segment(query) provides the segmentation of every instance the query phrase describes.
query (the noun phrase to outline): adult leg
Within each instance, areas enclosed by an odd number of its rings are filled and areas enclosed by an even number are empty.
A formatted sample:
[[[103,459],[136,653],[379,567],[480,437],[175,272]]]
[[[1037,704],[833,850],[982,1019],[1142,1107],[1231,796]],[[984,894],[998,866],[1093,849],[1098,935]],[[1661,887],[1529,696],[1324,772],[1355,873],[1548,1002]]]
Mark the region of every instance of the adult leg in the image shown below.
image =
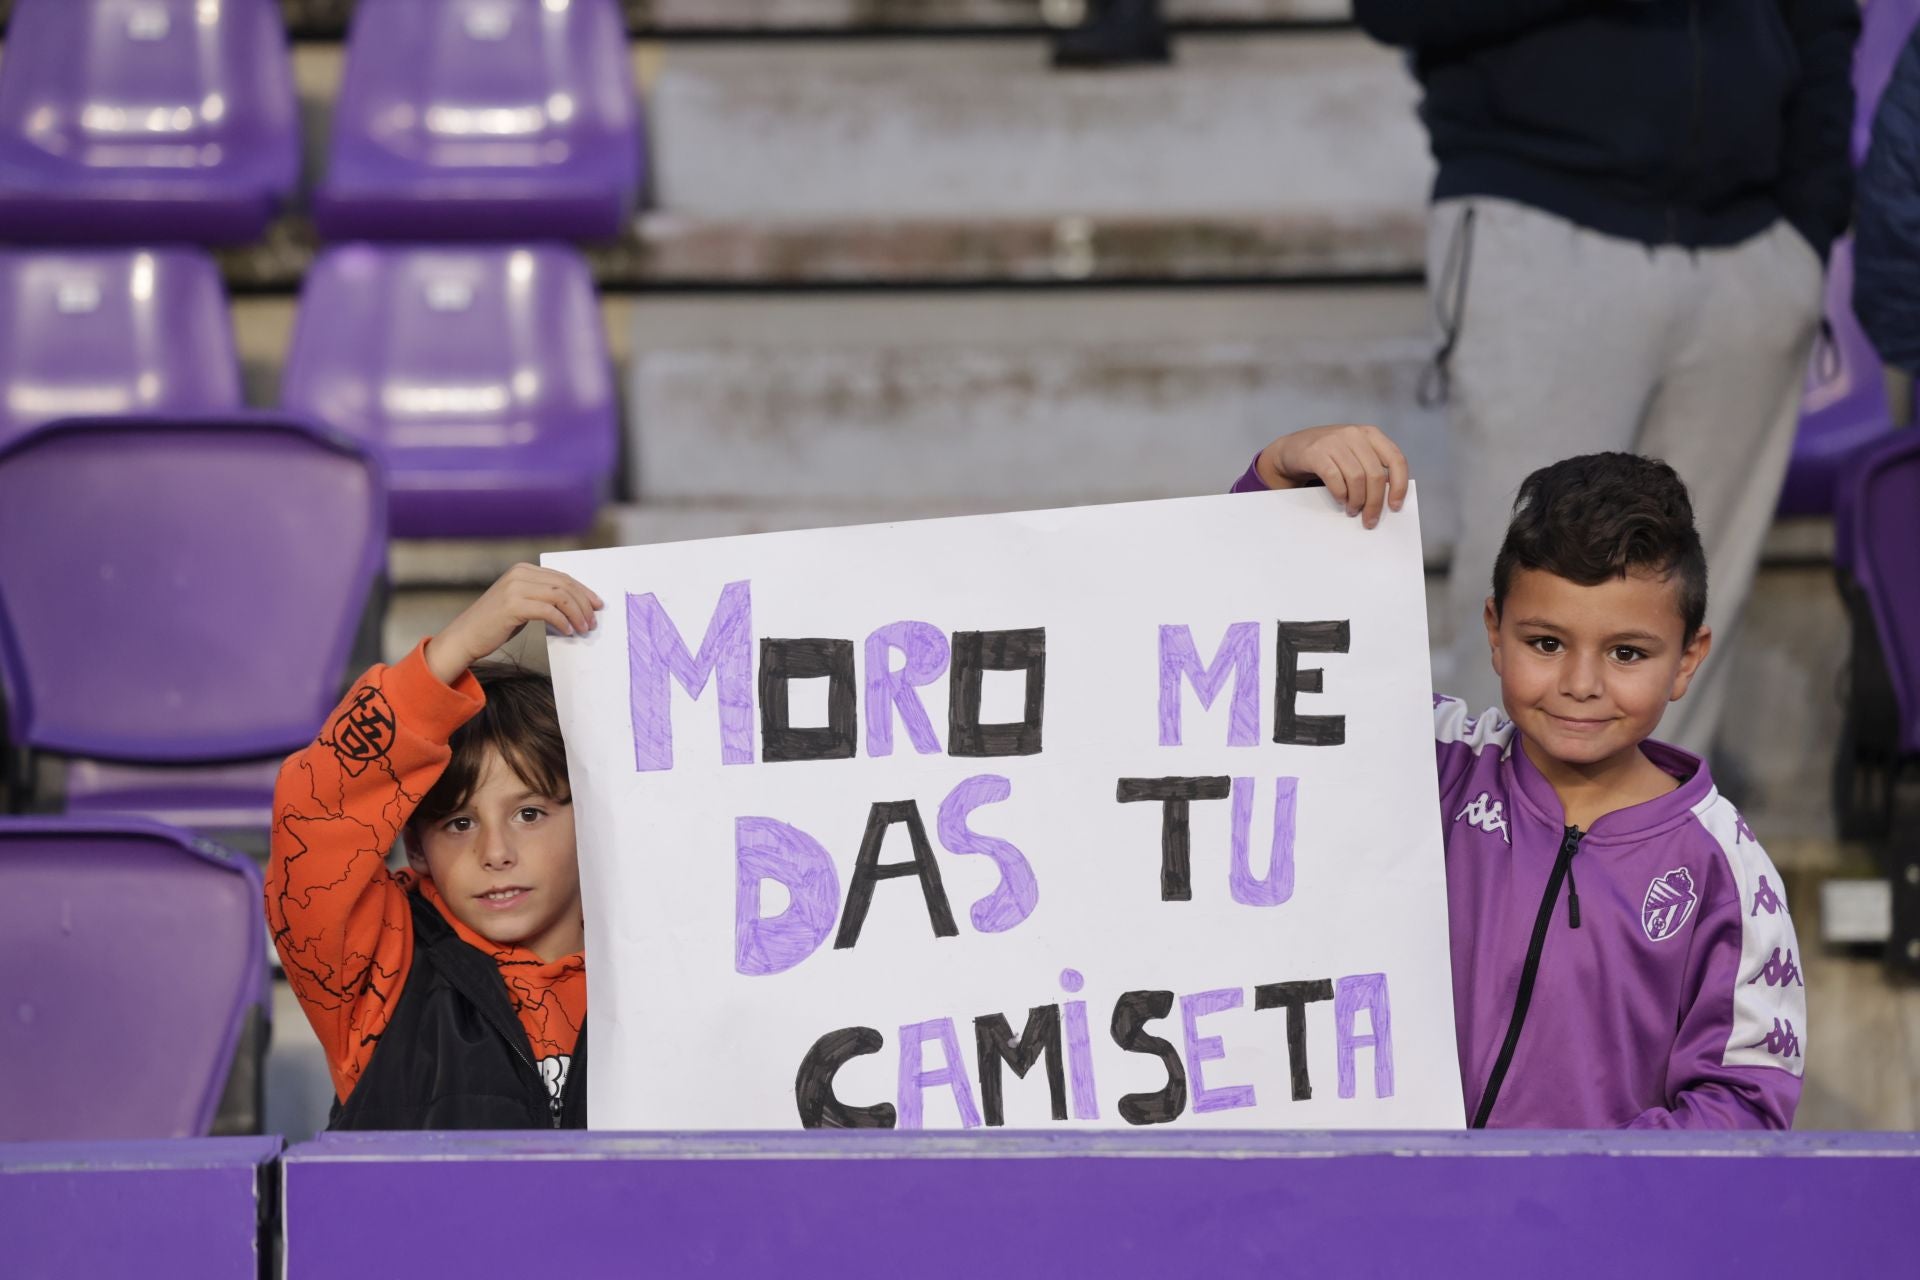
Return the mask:
[[[1709,569],[1708,624],[1714,629],[1715,646],[1684,700],[1668,709],[1658,736],[1704,755],[1710,746],[1725,702],[1732,650],[1791,454],[1809,351],[1822,312],[1822,267],[1812,248],[1783,220],[1736,247],[1700,251],[1689,260],[1680,250],[1663,250],[1691,279],[1695,313],[1680,331],[1667,371],[1648,411],[1639,448],[1669,461],[1689,487]]]
[[[1433,208],[1428,241],[1428,278],[1444,346],[1452,335],[1447,384],[1450,456],[1459,508],[1448,594],[1451,660],[1435,663],[1442,690],[1460,696],[1476,710],[1500,704],[1481,617],[1517,488],[1531,471],[1570,455],[1631,447],[1658,367],[1660,312],[1669,303],[1648,251],[1510,201],[1478,199],[1442,201]]]

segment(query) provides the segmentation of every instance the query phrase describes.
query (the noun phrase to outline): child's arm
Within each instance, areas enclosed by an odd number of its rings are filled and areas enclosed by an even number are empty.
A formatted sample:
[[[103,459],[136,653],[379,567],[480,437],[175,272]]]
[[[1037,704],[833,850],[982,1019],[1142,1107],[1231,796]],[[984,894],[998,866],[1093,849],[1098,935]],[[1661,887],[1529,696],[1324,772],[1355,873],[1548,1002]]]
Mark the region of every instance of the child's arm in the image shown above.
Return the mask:
[[[599,599],[567,575],[522,564],[511,570],[447,628],[393,666],[377,665],[357,681],[311,745],[289,758],[278,776],[266,887],[266,914],[284,970],[324,1049],[339,1098],[348,1096],[386,1026],[412,959],[412,925],[403,881],[386,871],[385,855],[450,759],[449,737],[484,705],[483,695],[466,668],[507,641],[526,621],[546,621],[569,634],[591,628]]]
[[[1799,949],[1777,872],[1749,839],[1745,846],[1747,882],[1696,927],[1687,970],[1689,1001],[1680,1011],[1680,1025],[1669,1055],[1666,1106],[1649,1109],[1630,1121],[1628,1128],[1699,1129],[1785,1129],[1791,1125],[1802,1088],[1807,1005]]]
[[[1403,452],[1378,428],[1368,425],[1334,425],[1303,429],[1277,439],[1261,450],[1246,473],[1229,490],[1234,493],[1324,485],[1351,515],[1362,515],[1367,528],[1376,527],[1384,506],[1399,511],[1407,494],[1409,468]]]

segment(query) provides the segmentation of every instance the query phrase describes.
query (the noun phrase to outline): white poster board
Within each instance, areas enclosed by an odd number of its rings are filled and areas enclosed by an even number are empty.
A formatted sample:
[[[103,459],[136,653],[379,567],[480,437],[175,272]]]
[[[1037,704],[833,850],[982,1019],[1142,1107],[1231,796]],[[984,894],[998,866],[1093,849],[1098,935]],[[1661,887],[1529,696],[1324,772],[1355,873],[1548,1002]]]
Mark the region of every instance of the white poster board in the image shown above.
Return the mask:
[[[544,556],[607,601],[596,633],[549,643],[575,798],[591,988],[590,1114],[594,1128],[1017,1127],[1415,1128],[1461,1126],[1420,550],[1415,503],[1371,532],[1310,489],[788,533]]]

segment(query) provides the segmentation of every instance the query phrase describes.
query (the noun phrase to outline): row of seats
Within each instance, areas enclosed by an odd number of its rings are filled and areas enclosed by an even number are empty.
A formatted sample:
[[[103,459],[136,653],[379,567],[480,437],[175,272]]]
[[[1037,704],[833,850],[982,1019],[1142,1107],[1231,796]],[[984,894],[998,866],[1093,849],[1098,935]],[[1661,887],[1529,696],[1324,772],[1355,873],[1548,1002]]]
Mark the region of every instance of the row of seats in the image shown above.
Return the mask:
[[[623,21],[615,0],[361,0],[354,13],[343,85],[333,110],[330,163],[312,199],[316,226],[325,238],[437,239],[604,238],[620,233],[642,186],[642,146]],[[233,243],[256,239],[295,191],[301,168],[300,120],[279,0],[15,0],[0,77],[0,239],[45,242]]]
[[[576,251],[560,245],[400,247],[359,243],[323,252],[307,276],[281,387],[281,408],[325,424],[368,446],[385,466],[393,535],[452,537],[561,535],[587,530],[607,492],[617,455],[618,409],[598,304],[588,269]],[[224,290],[214,263],[199,249],[0,250],[0,444],[54,418],[121,414],[186,415],[233,413],[245,403]]]

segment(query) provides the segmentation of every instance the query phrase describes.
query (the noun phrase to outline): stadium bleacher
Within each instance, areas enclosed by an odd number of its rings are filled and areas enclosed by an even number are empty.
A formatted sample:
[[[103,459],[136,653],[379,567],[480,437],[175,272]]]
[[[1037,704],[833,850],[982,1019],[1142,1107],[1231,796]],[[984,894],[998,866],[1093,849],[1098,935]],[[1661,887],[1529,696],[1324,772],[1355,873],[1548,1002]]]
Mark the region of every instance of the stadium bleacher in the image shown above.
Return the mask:
[[[194,828],[259,827],[274,756],[309,737],[345,678],[392,532],[388,653],[402,649],[504,565],[546,547],[1219,490],[1275,430],[1313,419],[1372,418],[1404,440],[1421,475],[1433,569],[1445,567],[1448,499],[1439,419],[1413,393],[1430,346],[1419,278],[1428,165],[1402,63],[1346,25],[1344,0],[1169,0],[1176,54],[1170,67],[1065,73],[1050,67],[1047,32],[1086,9],[1030,0],[629,0],[445,0],[14,0],[0,69],[0,442],[58,418],[142,415],[40,434],[0,450],[0,598],[16,631],[7,665],[9,807],[156,814]],[[1727,731],[1731,769],[1783,847],[1828,840],[1833,800],[1805,782],[1805,742],[1838,745],[1847,619],[1826,578],[1835,547],[1822,513],[1844,457],[1896,417],[1845,304],[1838,268],[1833,292],[1841,376],[1815,369],[1804,443],[1821,460],[1776,538],[1739,669],[1755,689],[1788,671],[1804,697],[1737,700]],[[125,576],[93,602],[128,617],[169,618],[179,575],[218,565],[236,540],[246,548],[248,600],[138,632],[61,626],[30,637],[15,592],[55,590],[112,564]],[[229,499],[309,483],[245,468],[297,465],[328,498],[254,511]],[[348,543],[323,592],[261,568]],[[262,671],[260,621],[324,618]],[[270,732],[196,720],[229,702],[274,714]],[[247,462],[217,461],[219,438],[252,429],[274,437]],[[76,718],[110,705],[137,717],[133,730],[59,717],[77,687]],[[235,413],[246,400],[294,415],[269,426]],[[390,508],[354,445],[385,468]],[[80,481],[41,470],[70,455]],[[275,581],[301,604],[263,602]],[[149,515],[195,531],[161,536]]]

